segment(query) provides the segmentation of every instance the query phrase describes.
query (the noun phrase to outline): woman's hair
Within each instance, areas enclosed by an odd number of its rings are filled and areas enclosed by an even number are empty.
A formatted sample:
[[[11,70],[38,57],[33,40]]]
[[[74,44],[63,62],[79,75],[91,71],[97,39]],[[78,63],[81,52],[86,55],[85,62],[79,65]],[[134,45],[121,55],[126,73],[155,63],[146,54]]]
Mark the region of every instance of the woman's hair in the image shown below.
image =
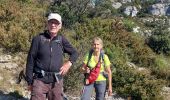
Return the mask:
[[[102,39],[98,37],[94,37],[92,43],[96,42],[94,41],[99,41],[99,42],[102,46],[103,48],[103,43]]]

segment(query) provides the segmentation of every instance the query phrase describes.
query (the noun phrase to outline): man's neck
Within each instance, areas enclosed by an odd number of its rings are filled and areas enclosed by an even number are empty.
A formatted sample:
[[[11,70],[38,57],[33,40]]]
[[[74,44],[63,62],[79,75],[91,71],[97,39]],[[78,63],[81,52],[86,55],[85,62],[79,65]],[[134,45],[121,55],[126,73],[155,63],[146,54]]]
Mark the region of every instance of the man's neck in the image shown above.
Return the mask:
[[[56,35],[57,37],[57,33],[50,33],[51,39],[53,39]]]

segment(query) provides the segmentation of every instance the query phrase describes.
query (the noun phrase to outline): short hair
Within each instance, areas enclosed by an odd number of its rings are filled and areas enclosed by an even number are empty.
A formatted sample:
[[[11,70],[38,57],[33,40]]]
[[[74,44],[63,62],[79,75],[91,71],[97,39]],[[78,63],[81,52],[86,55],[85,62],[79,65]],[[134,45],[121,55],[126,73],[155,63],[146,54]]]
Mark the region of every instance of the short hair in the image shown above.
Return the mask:
[[[99,42],[102,46],[103,48],[103,43],[102,39],[98,37],[94,37],[92,43],[96,42],[94,41],[99,41]]]

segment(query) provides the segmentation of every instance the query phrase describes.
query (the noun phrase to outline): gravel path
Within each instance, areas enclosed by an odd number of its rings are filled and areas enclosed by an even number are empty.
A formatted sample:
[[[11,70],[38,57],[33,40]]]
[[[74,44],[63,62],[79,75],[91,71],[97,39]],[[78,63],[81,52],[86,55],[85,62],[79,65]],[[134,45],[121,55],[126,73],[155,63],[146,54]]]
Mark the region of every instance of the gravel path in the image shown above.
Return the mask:
[[[29,98],[17,98],[10,94],[0,94],[0,100],[29,100]],[[106,100],[127,100],[125,99],[120,97],[115,94],[111,95],[113,96],[107,97],[106,95]],[[73,96],[69,95],[67,95],[67,97],[68,99],[66,100],[80,100],[80,97]],[[93,98],[92,96],[91,100],[95,100],[94,96]]]

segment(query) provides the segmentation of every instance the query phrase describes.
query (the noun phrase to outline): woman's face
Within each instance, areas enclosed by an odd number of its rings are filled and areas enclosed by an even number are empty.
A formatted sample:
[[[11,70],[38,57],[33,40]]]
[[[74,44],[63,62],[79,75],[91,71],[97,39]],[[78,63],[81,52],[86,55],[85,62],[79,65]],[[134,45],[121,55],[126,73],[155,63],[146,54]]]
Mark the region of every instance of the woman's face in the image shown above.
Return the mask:
[[[93,43],[93,50],[96,52],[101,52],[99,51],[103,48],[102,47],[101,43],[97,40],[96,39]]]

